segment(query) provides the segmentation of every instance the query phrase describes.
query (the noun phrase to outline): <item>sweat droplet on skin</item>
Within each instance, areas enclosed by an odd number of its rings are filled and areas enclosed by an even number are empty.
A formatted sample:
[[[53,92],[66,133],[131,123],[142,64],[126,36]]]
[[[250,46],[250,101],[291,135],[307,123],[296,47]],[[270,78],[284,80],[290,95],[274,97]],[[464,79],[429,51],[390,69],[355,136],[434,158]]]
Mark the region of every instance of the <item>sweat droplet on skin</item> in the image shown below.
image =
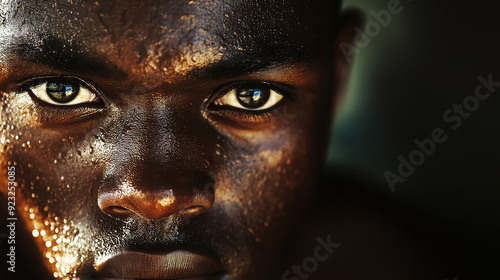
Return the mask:
[[[31,230],[32,235],[43,248],[43,254],[54,275],[58,278],[69,279],[76,279],[76,269],[81,264],[82,258],[82,244],[90,244],[84,240],[80,241],[83,235],[79,234],[79,230],[76,229],[75,225],[66,219],[59,219],[55,216],[51,218],[50,217],[42,218],[43,213],[48,212],[40,212],[37,207],[29,207],[25,204],[23,215],[30,216],[32,229]],[[60,220],[62,223],[56,221]]]

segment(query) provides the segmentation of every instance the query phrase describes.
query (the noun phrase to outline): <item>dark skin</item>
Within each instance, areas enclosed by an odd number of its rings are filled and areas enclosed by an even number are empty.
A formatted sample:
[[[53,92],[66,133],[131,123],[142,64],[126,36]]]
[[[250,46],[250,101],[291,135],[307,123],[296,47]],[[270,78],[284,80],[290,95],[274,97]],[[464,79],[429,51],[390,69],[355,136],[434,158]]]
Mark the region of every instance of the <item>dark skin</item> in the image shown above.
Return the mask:
[[[57,1],[53,4],[3,2],[2,13],[5,19],[0,30],[0,89],[3,107],[0,114],[1,170],[16,166],[16,207],[19,219],[25,221],[19,237],[37,245],[38,253],[31,256],[34,263],[42,263],[47,278],[76,278],[99,277],[211,279],[262,279],[272,271],[286,238],[310,204],[324,155],[334,94],[338,92],[347,67],[342,57],[335,52],[336,33],[343,39],[351,37],[348,31],[338,33],[342,26],[333,3],[311,7],[306,1],[231,1],[230,5],[221,0],[206,1],[92,1]],[[181,273],[177,268],[147,267],[148,256],[164,256],[165,261],[182,261],[202,267]],[[126,262],[139,262],[142,271],[120,270]],[[2,193],[7,197],[6,174],[2,172]],[[114,265],[108,260],[121,254],[126,257]],[[137,256],[126,252],[138,252],[147,259],[142,263]]]

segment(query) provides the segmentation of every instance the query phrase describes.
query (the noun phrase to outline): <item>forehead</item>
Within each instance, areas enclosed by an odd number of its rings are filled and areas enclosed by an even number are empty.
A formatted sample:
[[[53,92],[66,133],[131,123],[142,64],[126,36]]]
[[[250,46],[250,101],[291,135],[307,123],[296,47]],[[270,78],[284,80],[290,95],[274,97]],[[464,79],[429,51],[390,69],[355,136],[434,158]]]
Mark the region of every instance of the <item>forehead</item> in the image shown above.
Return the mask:
[[[141,71],[162,69],[172,75],[178,74],[237,56],[246,56],[247,61],[254,61],[264,54],[277,60],[299,59],[314,54],[318,44],[318,36],[312,27],[318,15],[312,6],[303,1],[277,0],[241,0],[123,1],[114,0],[96,1],[59,0],[47,2],[41,1],[2,1],[1,12],[3,16],[3,27],[0,31],[0,49],[4,62],[15,56],[21,56],[22,60],[36,60],[52,52],[62,57],[81,53],[110,62],[118,68],[131,68]],[[59,60],[53,56],[48,60]]]

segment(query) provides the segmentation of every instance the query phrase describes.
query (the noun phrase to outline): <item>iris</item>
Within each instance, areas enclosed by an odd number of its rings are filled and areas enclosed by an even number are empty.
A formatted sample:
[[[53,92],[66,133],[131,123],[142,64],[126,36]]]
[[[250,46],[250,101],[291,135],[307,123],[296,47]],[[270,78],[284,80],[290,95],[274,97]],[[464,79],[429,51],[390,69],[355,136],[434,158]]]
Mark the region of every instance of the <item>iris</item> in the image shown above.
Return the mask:
[[[270,96],[270,89],[252,88],[241,88],[237,90],[236,94],[238,102],[243,106],[247,108],[254,109],[264,106],[269,100]]]
[[[73,84],[57,82],[48,82],[46,86],[46,91],[48,96],[54,101],[60,103],[66,103],[70,102],[75,99],[79,92],[80,85],[76,84]]]

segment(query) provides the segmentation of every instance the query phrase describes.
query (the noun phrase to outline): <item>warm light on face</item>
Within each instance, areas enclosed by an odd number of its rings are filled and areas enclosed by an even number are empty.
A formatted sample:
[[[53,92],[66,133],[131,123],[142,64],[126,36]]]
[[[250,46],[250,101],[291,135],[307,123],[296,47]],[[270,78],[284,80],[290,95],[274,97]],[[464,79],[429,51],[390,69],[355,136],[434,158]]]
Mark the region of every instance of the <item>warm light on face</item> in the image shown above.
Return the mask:
[[[0,31],[0,62],[6,69],[0,75],[0,100],[4,106],[0,114],[0,161],[2,169],[14,163],[18,180],[18,210],[27,230],[24,237],[35,242],[39,253],[29,257],[41,263],[52,276],[59,279],[84,279],[90,277],[125,277],[112,274],[118,270],[130,279],[171,278],[206,277],[206,273],[217,273],[232,279],[261,279],[272,269],[280,248],[312,195],[323,157],[325,129],[329,126],[330,85],[323,59],[314,55],[319,45],[311,40],[314,34],[304,27],[312,16],[304,11],[305,4],[298,2],[291,6],[278,1],[270,8],[256,0],[236,2],[216,1],[166,1],[160,2],[115,1],[75,2],[72,6],[61,0],[52,6],[41,3],[23,3],[16,17],[10,16]],[[139,256],[137,267],[119,269],[130,257]],[[163,270],[146,263],[168,264]],[[180,264],[192,264],[185,272]],[[22,32],[13,32],[22,26]]]

